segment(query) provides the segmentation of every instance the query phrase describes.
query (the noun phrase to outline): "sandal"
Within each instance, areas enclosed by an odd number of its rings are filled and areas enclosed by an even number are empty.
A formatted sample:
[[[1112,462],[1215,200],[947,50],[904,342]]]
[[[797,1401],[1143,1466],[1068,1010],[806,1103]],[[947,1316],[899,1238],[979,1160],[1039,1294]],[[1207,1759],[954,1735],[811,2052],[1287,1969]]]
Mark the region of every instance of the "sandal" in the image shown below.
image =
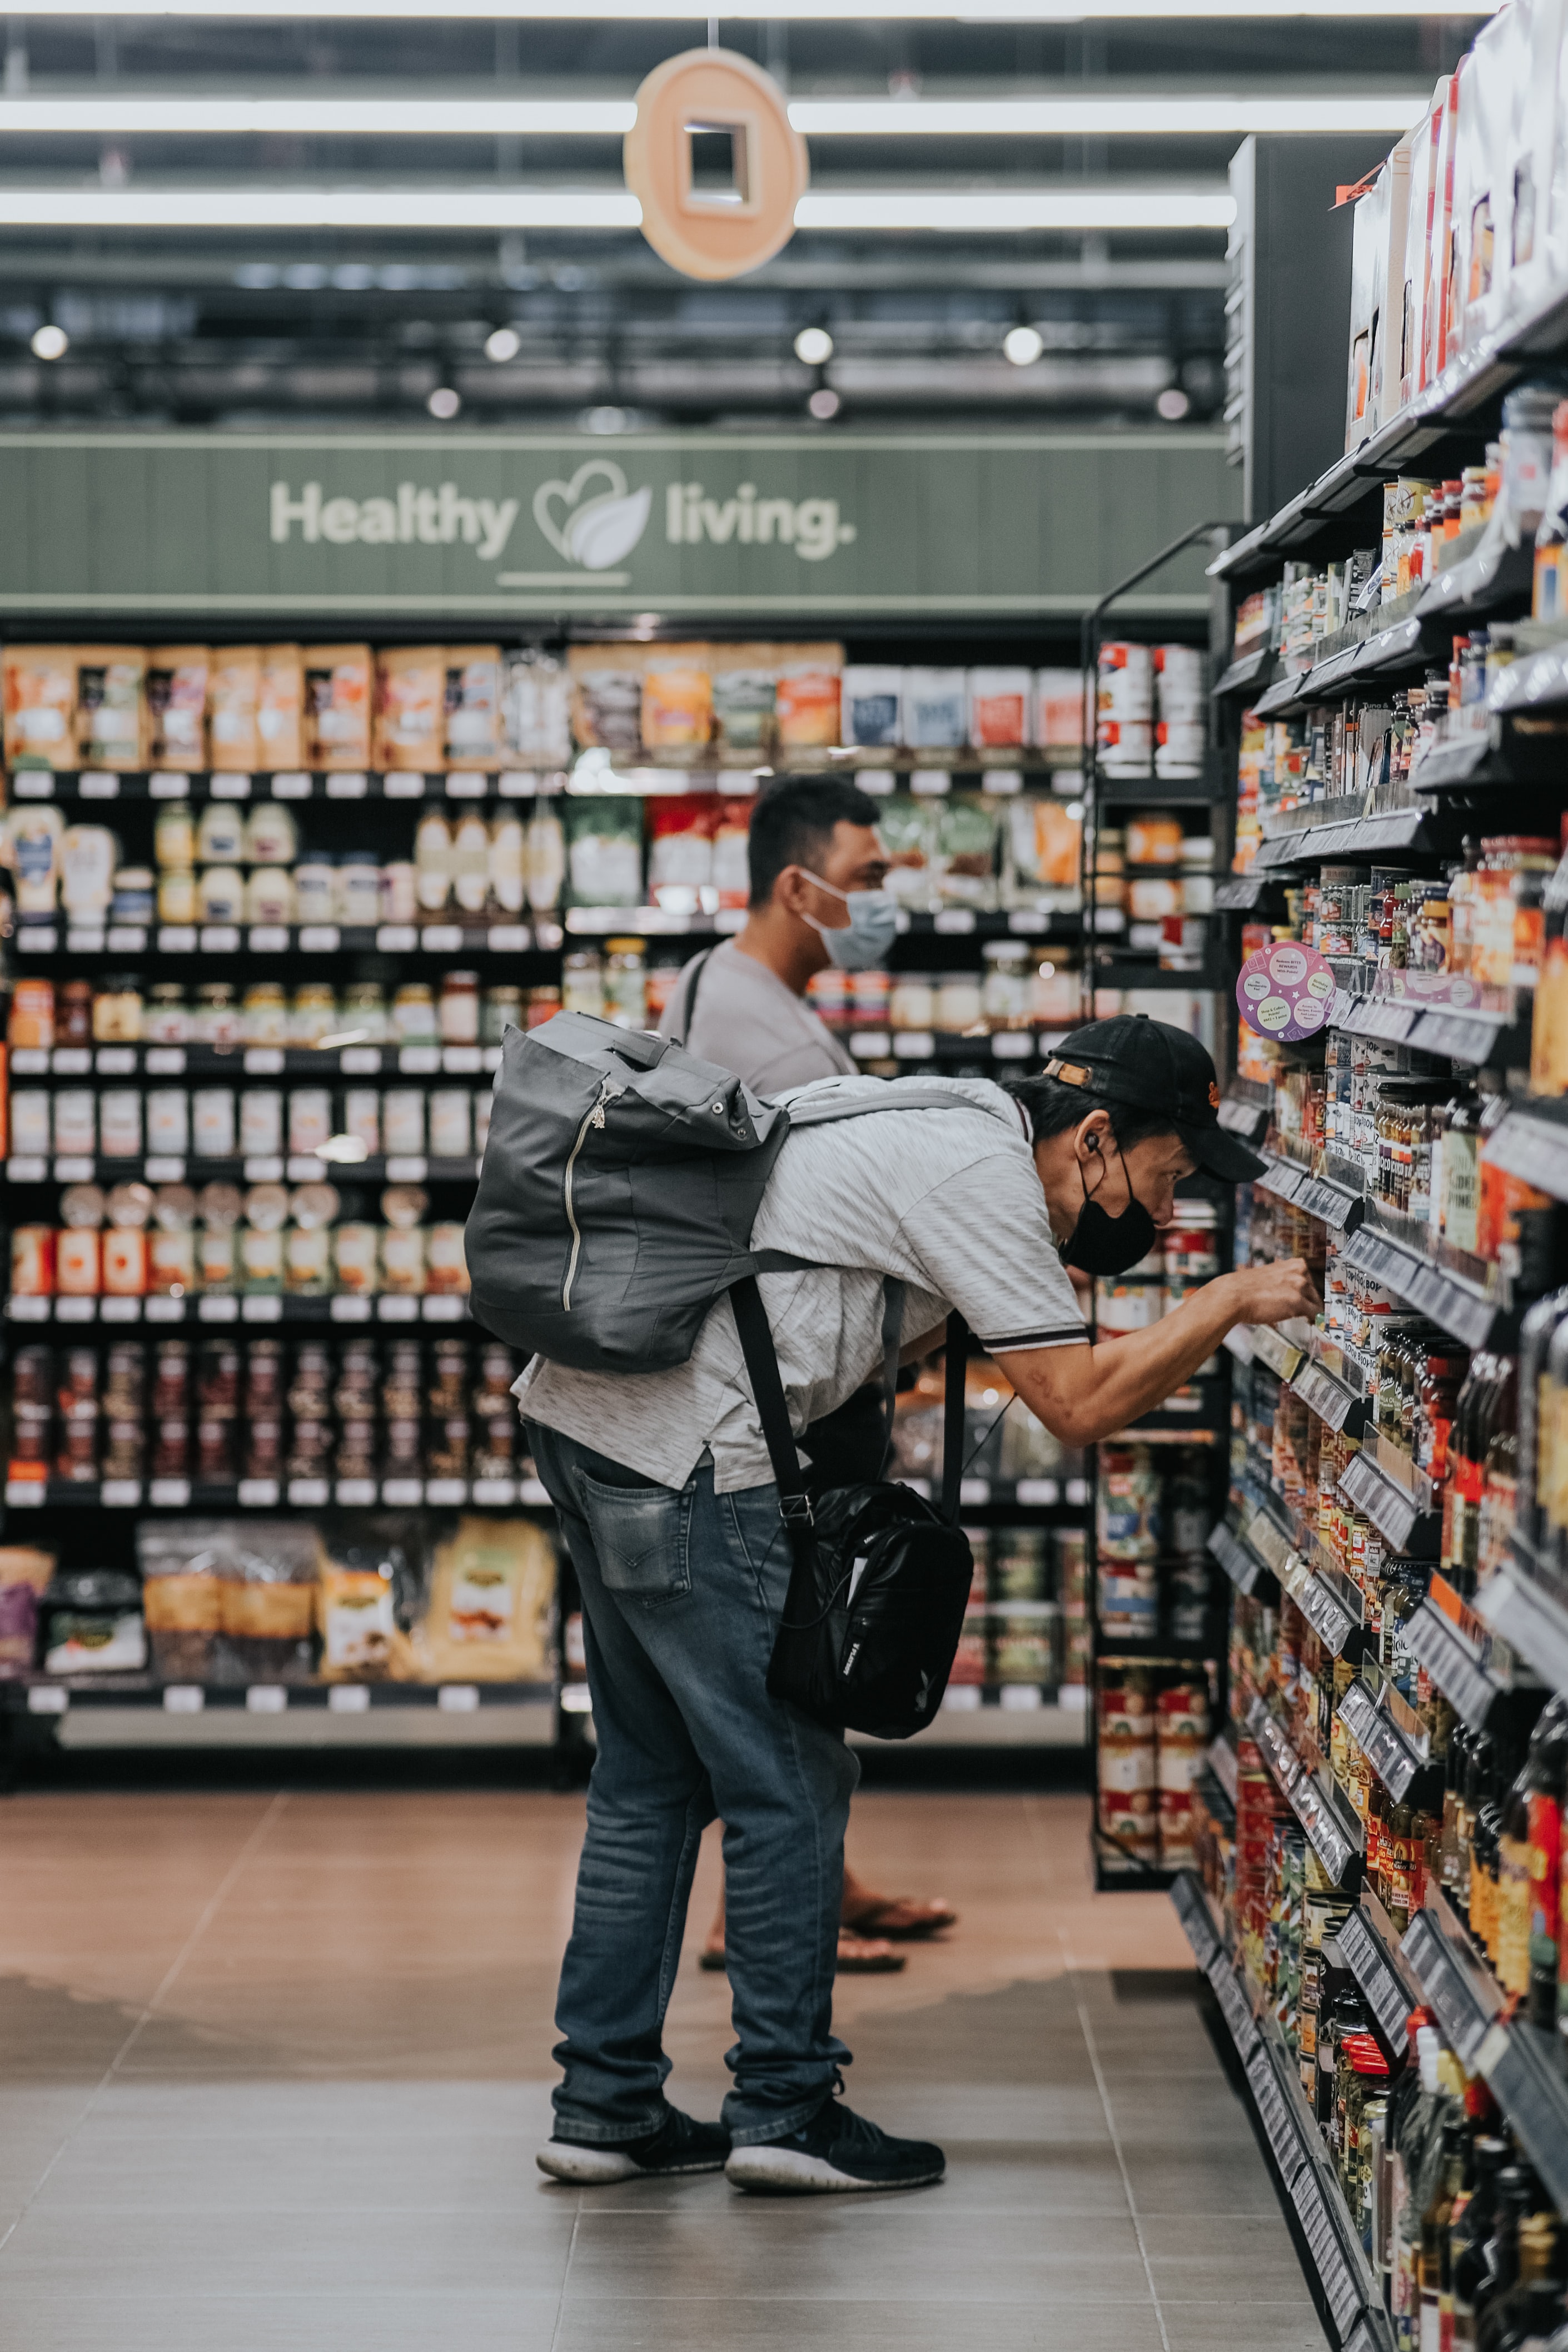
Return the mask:
[[[953,1907],[942,1899],[890,1898],[872,1897],[844,1916],[844,1926],[855,1934],[901,1940],[920,1939],[956,1924],[958,1916]]]

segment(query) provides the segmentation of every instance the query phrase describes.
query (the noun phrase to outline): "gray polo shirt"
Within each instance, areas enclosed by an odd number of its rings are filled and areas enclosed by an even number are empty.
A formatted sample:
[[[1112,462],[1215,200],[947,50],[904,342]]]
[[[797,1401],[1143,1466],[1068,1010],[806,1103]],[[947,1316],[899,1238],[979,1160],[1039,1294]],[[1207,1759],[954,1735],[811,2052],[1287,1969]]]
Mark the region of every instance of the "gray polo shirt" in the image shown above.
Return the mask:
[[[727,940],[716,948],[703,967],[684,1044],[697,1057],[734,1071],[754,1092],[769,1095],[830,1076],[854,1075],[855,1064],[813,1011],[772,970]],[[690,963],[676,983],[661,1025],[661,1034],[673,1034],[675,1015],[685,1007]]]

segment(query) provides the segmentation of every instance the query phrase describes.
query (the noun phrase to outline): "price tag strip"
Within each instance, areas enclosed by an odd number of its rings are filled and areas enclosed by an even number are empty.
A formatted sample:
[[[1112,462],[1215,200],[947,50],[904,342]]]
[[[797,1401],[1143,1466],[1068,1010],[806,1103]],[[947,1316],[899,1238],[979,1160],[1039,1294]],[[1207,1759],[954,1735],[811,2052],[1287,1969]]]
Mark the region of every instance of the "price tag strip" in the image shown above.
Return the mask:
[[[1500,1015],[1430,1011],[1420,1015],[1410,1042],[1417,1048],[1479,1067],[1490,1062],[1501,1032],[1511,1024]]]
[[[1359,1907],[1350,1914],[1335,1934],[1339,1950],[1355,1979],[1384,2036],[1396,2057],[1404,2057],[1407,2047],[1406,2018],[1412,2004],[1406,1991],[1364,1911]]]
[[[1425,1761],[1413,1751],[1391,1719],[1378,1706],[1364,1682],[1353,1683],[1337,1711],[1380,1780],[1397,1803],[1403,1800]]]
[[[1518,1555],[1518,1538],[1514,1538],[1516,1557],[1506,1559],[1476,1597],[1476,1611],[1484,1622],[1557,1691],[1568,1693],[1568,1606]]]
[[[1200,1969],[1207,1974],[1221,1949],[1200,1884],[1192,1872],[1184,1870],[1177,1873],[1171,1889],[1172,1899]]]
[[[1207,1974],[1239,2053],[1245,2064],[1258,2040],[1259,2028],[1234,1966],[1227,1953],[1218,1946]]]
[[[1308,2164],[1298,2176],[1291,2192],[1309,2250],[1342,2342],[1365,2306],[1358,2284],[1314,2168]]]
[[[1284,1340],[1277,1331],[1267,1324],[1249,1327],[1253,1360],[1263,1363],[1287,1383],[1291,1381],[1302,1360],[1301,1351]]]
[[[1491,2015],[1465,1965],[1450,1947],[1433,1912],[1424,1909],[1415,1916],[1400,1945],[1401,1957],[1418,1984],[1450,2048],[1467,2068],[1474,2072],[1477,2056],[1491,2027]]]
[[[1353,1837],[1335,1811],[1333,1803],[1301,1762],[1260,1697],[1254,1699],[1246,1724],[1319,1858],[1336,1885],[1343,1884],[1361,1851],[1360,1839]]]
[[[1562,2078],[1554,2041],[1521,2019],[1507,2026],[1494,2023],[1480,2045],[1477,2063],[1511,2126],[1516,2130],[1545,2187],[1562,2213],[1568,2214],[1568,2086]]]
[[[1309,1359],[1299,1367],[1290,1384],[1294,1391],[1328,1427],[1339,1433],[1352,1426],[1352,1434],[1358,1434],[1366,1416],[1366,1402],[1314,1360]]]
[[[1207,1544],[1208,1550],[1238,1590],[1249,1595],[1252,1592],[1264,1571],[1262,1564],[1222,1521],[1211,1530]]]
[[[1369,1518],[1395,1553],[1405,1553],[1418,1516],[1415,1502],[1378,1472],[1369,1457],[1364,1453],[1356,1456],[1340,1475],[1339,1490],[1353,1506]]]
[[[1483,1727],[1500,1686],[1461,1633],[1429,1600],[1425,1600],[1404,1623],[1401,1635],[1407,1648],[1470,1729]]]
[[[1484,1345],[1497,1310],[1497,1304],[1423,1257],[1364,1224],[1352,1237],[1344,1257],[1350,1265],[1369,1275],[1474,1349]]]
[[[1502,1171],[1541,1189],[1558,1201],[1568,1201],[1568,1126],[1533,1117],[1523,1111],[1510,1111],[1488,1140],[1487,1158]]]
[[[1288,2191],[1309,2161],[1271,2061],[1271,2053],[1267,2043],[1260,2040],[1246,2065],[1246,2074],[1269,2146],[1275,2158]]]

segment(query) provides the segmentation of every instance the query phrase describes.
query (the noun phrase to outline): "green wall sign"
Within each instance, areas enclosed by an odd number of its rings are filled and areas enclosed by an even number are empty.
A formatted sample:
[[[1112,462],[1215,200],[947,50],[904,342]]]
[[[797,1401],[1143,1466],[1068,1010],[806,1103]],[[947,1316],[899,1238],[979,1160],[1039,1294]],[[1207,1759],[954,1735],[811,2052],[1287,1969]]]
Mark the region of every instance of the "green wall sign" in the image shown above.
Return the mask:
[[[1225,466],[1221,436],[1198,432],[861,433],[584,435],[431,432],[364,434],[41,433],[0,435],[0,612],[29,619],[127,615],[144,630],[164,615],[277,622],[286,615],[490,620],[688,614],[698,622],[1078,614],[1120,575],[1197,521],[1239,514],[1239,477]],[[1201,553],[1193,553],[1138,593],[1142,613],[1192,614],[1206,608]]]

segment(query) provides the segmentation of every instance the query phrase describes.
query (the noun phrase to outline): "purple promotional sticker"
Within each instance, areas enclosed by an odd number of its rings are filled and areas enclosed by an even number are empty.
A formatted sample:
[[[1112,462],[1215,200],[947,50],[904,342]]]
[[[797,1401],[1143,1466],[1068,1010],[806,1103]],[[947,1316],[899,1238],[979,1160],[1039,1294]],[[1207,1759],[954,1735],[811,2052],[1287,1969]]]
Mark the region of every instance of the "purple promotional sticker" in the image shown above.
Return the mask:
[[[1259,1035],[1289,1044],[1320,1034],[1336,990],[1329,961],[1317,950],[1285,940],[1254,951],[1242,967],[1235,992],[1242,1018]]]

